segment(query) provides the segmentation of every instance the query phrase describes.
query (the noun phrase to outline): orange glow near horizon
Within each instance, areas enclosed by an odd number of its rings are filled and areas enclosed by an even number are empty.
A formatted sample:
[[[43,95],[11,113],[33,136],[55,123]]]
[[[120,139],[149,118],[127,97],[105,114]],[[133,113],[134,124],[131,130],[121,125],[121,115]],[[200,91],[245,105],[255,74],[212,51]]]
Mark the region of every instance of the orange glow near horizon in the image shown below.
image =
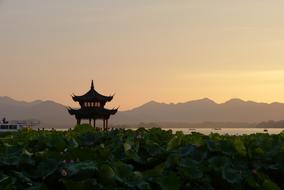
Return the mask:
[[[95,83],[95,88],[104,95],[116,94],[112,102],[106,107],[113,107],[120,106],[120,110],[125,110],[133,108],[152,100],[159,102],[172,103],[184,102],[207,97],[219,103],[224,102],[232,98],[238,98],[260,102],[284,102],[284,34],[283,13],[284,1],[279,0],[263,1],[256,0],[246,1],[211,0],[197,1],[180,0],[182,1],[163,0],[134,2],[130,0],[116,1],[98,1],[88,0],[83,2],[74,0],[67,1],[7,0],[0,0],[0,64],[1,68],[0,81],[0,96],[7,96],[20,100],[32,101],[37,99],[52,100],[66,105],[77,106],[70,97],[72,93],[80,95],[88,91],[92,78]]]

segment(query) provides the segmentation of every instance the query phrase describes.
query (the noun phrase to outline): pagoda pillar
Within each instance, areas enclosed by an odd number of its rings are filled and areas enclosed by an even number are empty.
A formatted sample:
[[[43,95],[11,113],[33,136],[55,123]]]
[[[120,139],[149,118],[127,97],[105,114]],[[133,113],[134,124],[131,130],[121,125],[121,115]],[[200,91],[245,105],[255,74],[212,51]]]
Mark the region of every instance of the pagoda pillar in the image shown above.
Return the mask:
[[[92,123],[92,120],[90,118],[89,120],[89,124],[91,127]]]
[[[94,119],[93,122],[94,123],[93,126],[96,127],[96,119]]]
[[[106,121],[106,130],[108,130],[108,118]]]
[[[105,119],[103,119],[103,129],[105,132],[105,126],[106,124]]]
[[[81,123],[81,119],[77,119],[77,125],[80,125]]]

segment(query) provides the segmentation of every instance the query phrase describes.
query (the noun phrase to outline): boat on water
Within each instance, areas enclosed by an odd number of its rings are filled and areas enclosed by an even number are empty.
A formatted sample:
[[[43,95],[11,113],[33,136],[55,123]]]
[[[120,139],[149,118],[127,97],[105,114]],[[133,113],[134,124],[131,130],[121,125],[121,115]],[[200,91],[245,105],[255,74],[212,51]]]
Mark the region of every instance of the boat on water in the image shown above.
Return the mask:
[[[4,123],[0,123],[0,132],[14,132],[24,128],[24,126],[19,124],[14,124]]]
[[[3,118],[1,122],[0,120],[0,132],[15,132],[21,129],[26,128],[31,128],[35,126],[39,126],[40,124],[40,122],[35,120],[19,120],[7,121],[6,118]]]

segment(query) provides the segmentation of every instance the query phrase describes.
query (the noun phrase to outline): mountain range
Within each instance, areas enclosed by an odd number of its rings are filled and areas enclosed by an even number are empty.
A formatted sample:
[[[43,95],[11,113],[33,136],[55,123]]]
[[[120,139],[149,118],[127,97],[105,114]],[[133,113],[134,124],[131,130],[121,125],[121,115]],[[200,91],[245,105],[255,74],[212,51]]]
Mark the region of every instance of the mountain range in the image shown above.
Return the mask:
[[[251,101],[244,101],[240,99],[232,99],[224,103],[219,104],[205,97],[204,99],[196,100],[183,103],[172,104],[168,104],[152,101],[131,110],[118,112],[111,120],[111,124],[116,125],[146,123],[154,122],[157,123],[192,123],[215,122],[242,123],[258,123],[263,121],[274,120],[276,121],[284,119],[284,103],[259,103]],[[67,113],[66,106],[52,101],[47,101],[37,100],[32,102],[18,101],[8,97],[0,97],[0,117],[5,117],[9,120],[15,120],[36,119],[41,121],[41,126],[44,127],[64,128],[69,127],[73,127],[75,123],[75,119]]]
[[[71,117],[67,111],[65,106],[55,102],[51,101],[47,101],[37,100],[32,102],[18,101],[13,99],[9,97],[0,97],[0,118],[6,117],[9,120],[28,120],[33,119],[41,121],[41,127],[60,128],[64,128],[74,126],[75,120]]]

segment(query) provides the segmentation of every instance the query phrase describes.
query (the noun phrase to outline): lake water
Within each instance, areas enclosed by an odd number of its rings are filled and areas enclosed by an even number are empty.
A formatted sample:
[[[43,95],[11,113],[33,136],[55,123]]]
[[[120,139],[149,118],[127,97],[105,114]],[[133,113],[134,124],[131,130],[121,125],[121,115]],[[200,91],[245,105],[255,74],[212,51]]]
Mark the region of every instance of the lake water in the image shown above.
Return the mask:
[[[232,135],[236,135],[251,134],[260,133],[277,134],[282,133],[280,132],[284,131],[284,128],[267,128],[266,130],[268,131],[264,131],[265,129],[263,128],[223,128],[219,129],[207,128],[194,128],[196,129],[190,128],[163,128],[163,130],[169,130],[171,129],[174,133],[178,131],[182,131],[185,134],[189,134],[193,132],[198,132],[203,134],[208,135],[212,133],[217,133],[223,135],[227,134]],[[67,129],[55,129],[58,131],[65,131],[69,129]],[[138,128],[132,128],[131,129],[135,130]],[[49,130],[51,129],[46,129]]]
[[[284,128],[266,128],[267,132],[263,130],[266,130],[262,128],[224,128],[220,129],[204,128],[195,129],[185,128],[176,128],[171,130],[174,132],[178,131],[182,131],[185,134],[189,134],[192,132],[198,132],[203,134],[208,135],[212,133],[217,133],[223,135],[227,134],[232,135],[237,135],[250,134],[261,133],[278,134],[284,131]],[[167,130],[166,128],[165,130]]]

